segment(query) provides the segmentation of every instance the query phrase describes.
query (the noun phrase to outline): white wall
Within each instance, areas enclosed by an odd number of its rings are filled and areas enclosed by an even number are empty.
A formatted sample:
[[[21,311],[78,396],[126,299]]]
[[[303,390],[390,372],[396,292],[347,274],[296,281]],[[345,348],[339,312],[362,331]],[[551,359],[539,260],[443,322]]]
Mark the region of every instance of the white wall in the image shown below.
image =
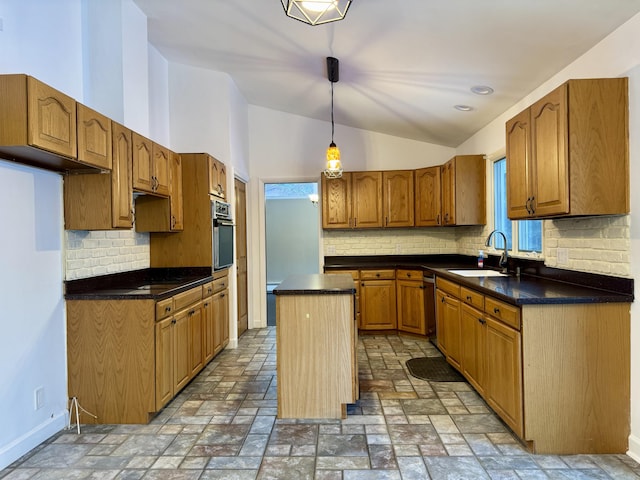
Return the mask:
[[[0,392],[0,470],[65,426],[66,418],[66,352],[64,300],[62,291],[63,273],[62,214],[62,181],[59,175],[37,169],[0,161],[0,218],[5,229],[0,237],[0,288],[3,300],[3,310],[0,316]],[[28,73],[76,98],[82,96],[81,16],[79,0],[61,0],[54,3],[44,0],[25,2],[18,0],[0,0],[0,15],[3,19],[3,29],[0,34],[0,73]],[[38,410],[34,409],[34,389],[44,388],[44,407]]]
[[[640,232],[637,227],[640,222],[640,193],[634,186],[640,183],[640,15],[636,15],[595,47],[527,96],[458,148],[460,154],[480,151],[493,152],[504,148],[504,125],[507,120],[554,88],[570,78],[587,78],[629,76],[630,140],[631,217],[611,222],[601,219],[589,219],[556,221],[554,226],[545,226],[545,231],[553,229],[555,240],[575,238],[574,228],[578,222],[581,230],[580,237],[601,239],[606,242],[611,235],[616,239],[616,243],[625,242],[622,256],[626,247],[630,253],[629,269],[603,273],[619,274],[637,278],[640,273]],[[631,305],[631,430],[629,454],[640,462],[640,307],[637,301]],[[569,250],[569,259],[582,260],[584,252],[579,243],[569,241],[564,244]],[[591,267],[585,262],[576,262],[573,268],[581,270],[586,268],[607,268],[607,261],[598,261]],[[549,259],[556,257],[554,247],[544,250]],[[618,231],[623,228],[631,238],[620,239]],[[639,298],[640,292],[636,281],[635,298]]]

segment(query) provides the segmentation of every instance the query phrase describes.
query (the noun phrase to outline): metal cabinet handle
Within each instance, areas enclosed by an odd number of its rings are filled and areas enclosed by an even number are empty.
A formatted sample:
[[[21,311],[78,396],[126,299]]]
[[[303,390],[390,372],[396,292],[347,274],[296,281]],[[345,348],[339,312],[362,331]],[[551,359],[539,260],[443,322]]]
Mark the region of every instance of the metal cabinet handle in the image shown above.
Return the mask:
[[[165,313],[169,313],[171,311],[171,307],[170,306],[166,306],[168,307],[165,307]]]
[[[484,319],[480,318],[478,320],[482,325],[486,324],[486,321]]]
[[[493,310],[495,314],[499,314],[500,313],[500,309],[496,307],[497,308],[493,308],[495,309]]]

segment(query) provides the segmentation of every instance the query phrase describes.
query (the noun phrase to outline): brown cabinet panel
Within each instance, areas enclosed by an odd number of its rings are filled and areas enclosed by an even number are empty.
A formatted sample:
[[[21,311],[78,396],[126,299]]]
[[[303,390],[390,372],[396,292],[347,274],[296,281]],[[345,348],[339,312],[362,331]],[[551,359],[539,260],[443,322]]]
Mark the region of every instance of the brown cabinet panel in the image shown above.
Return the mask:
[[[226,195],[227,180],[226,175],[226,167],[222,162],[209,155],[208,157],[209,177],[209,193],[217,197],[224,199]]]
[[[441,226],[441,170],[440,166],[419,169],[415,171],[415,226]]]
[[[135,132],[132,132],[133,150],[133,162],[132,166],[133,176],[133,189],[145,192],[153,192],[152,168],[153,158],[153,145],[152,141]]]
[[[322,221],[324,229],[335,228],[343,229],[352,227],[352,214],[351,173],[345,172],[342,177],[333,179],[327,179],[323,174],[321,178],[322,202]]]
[[[510,218],[550,218],[560,216],[576,216],[625,214],[629,212],[628,108],[628,78],[623,78],[569,80],[514,117],[506,123],[508,212]]]
[[[454,158],[441,167],[442,217],[442,225],[482,225],[486,223],[486,161],[483,155],[461,155]]]
[[[425,291],[421,276],[416,275],[416,280],[396,279],[397,297],[397,308],[398,330],[421,335],[427,335],[425,312]]]
[[[64,176],[64,203],[65,229],[72,230],[92,230],[131,229],[133,225],[132,205],[131,156],[132,151],[130,130],[112,121],[111,125],[112,139],[112,171],[97,175],[75,175],[69,174]]]
[[[364,330],[393,330],[397,328],[396,291],[395,280],[364,280],[360,279],[360,328]]]
[[[462,302],[460,315],[461,331],[461,359],[462,373],[480,394],[484,394],[485,381],[486,333],[486,322],[483,312]]]
[[[414,185],[414,170],[404,170],[400,171],[383,171],[383,203],[384,227],[410,227],[414,226],[414,210],[415,206]]]
[[[382,172],[352,172],[353,183],[352,190],[353,228],[379,228],[383,226],[382,203]]]
[[[106,170],[111,170],[112,166],[112,135],[111,120],[107,117],[83,105],[78,103],[77,108],[77,153],[78,161]]]
[[[523,410],[522,387],[521,336],[519,332],[489,317],[485,317],[487,322],[486,337],[486,368],[489,373],[486,384],[486,399],[489,404],[519,437],[523,438]]]

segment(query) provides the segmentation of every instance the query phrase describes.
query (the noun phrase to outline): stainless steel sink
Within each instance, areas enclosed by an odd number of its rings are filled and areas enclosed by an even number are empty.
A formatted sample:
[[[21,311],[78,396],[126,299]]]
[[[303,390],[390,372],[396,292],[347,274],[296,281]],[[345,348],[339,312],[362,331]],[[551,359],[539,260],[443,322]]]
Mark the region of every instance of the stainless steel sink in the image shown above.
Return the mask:
[[[458,275],[465,277],[504,277],[508,276],[508,275],[495,270],[485,269],[450,269],[449,272]]]

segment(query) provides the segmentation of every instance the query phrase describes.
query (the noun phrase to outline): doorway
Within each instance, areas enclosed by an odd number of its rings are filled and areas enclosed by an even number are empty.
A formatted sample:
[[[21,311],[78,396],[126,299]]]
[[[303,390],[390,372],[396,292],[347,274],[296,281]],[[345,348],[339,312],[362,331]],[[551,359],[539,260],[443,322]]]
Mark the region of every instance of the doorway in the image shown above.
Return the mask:
[[[236,234],[236,266],[237,304],[237,336],[238,338],[248,329],[248,293],[247,270],[247,235],[246,212],[246,184],[237,178],[234,180],[235,200]]]
[[[274,288],[290,275],[319,273],[319,225],[318,186],[317,182],[300,182],[298,183],[265,183],[265,219],[267,302],[267,325],[275,325],[276,320]]]

